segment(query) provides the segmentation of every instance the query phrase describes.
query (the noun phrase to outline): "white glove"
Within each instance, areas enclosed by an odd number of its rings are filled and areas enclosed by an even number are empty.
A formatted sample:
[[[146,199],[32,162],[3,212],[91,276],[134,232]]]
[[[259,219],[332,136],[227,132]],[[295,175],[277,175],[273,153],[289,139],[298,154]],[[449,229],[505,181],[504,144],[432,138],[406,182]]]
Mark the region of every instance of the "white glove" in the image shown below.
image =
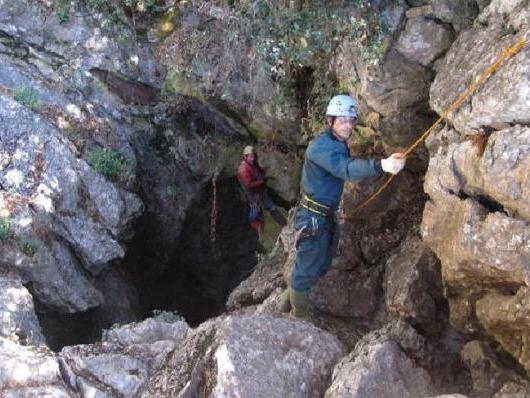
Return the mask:
[[[385,159],[381,159],[381,167],[383,171],[390,173],[394,175],[398,173],[402,170],[404,166],[406,161],[406,156],[402,153],[395,153]]]

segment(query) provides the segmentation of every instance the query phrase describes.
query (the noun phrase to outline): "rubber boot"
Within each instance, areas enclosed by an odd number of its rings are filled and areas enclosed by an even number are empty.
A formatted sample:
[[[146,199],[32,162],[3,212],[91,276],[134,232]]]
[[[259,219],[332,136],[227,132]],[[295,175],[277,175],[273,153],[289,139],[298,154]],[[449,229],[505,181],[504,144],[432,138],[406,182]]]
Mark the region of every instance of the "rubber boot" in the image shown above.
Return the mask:
[[[280,297],[280,301],[278,306],[278,310],[283,313],[288,313],[291,311],[292,307],[290,301],[290,292],[291,288],[289,287],[284,291],[283,291]]]
[[[292,287],[289,291],[289,295],[290,303],[292,307],[290,314],[296,318],[304,320],[310,320],[312,317],[312,313],[311,306],[309,300],[309,291],[295,291]]]
[[[271,209],[270,212],[271,216],[275,222],[282,226],[284,226],[288,223],[287,222],[285,218],[280,212],[277,208],[273,208],[275,209]]]

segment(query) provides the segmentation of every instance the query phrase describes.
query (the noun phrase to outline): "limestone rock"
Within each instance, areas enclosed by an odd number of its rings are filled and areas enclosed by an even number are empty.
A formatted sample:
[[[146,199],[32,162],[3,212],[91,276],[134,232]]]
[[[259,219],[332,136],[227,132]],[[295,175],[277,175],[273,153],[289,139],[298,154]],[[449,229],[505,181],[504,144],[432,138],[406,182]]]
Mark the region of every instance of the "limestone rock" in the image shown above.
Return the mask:
[[[95,396],[108,397],[120,396],[139,397],[145,390],[149,377],[159,370],[166,361],[169,355],[187,335],[188,325],[182,321],[171,322],[153,318],[149,318],[137,324],[131,324],[110,330],[104,333],[103,343],[65,347],[59,354],[63,375],[69,386],[83,397]]]
[[[524,35],[530,32],[527,21],[530,17],[530,12],[522,1],[506,2],[496,1],[483,11],[484,22],[462,32],[453,44],[447,54],[430,89],[430,105],[440,115],[471,82],[475,81],[478,77],[497,57],[503,49],[511,45]],[[491,126],[497,123],[517,123],[528,124],[530,112],[527,89],[530,83],[528,70],[530,53],[527,47],[505,64],[462,106],[449,117],[449,121],[461,132],[475,131],[484,126]],[[510,8],[506,21],[495,13],[489,18],[488,10]],[[503,26],[511,26],[518,32],[515,36],[503,34]]]
[[[67,388],[59,386],[48,386],[44,387],[26,387],[8,390],[2,390],[2,398],[70,398],[74,395]]]
[[[515,372],[505,367],[491,348],[486,344],[475,340],[466,344],[462,350],[461,357],[471,371],[474,392],[479,396],[490,396],[499,397],[508,396],[512,397],[525,396],[524,391],[530,392],[530,383],[526,381]],[[502,390],[506,392],[511,391],[512,393],[523,389],[523,395],[503,395]]]
[[[193,397],[201,391],[206,396],[219,397],[223,396],[292,397],[317,397],[323,395],[333,364],[344,354],[344,349],[336,338],[307,323],[266,316],[231,316],[202,325],[192,332],[175,352],[165,368],[150,383],[149,396],[169,395],[183,397]]]
[[[415,18],[408,21],[405,29],[401,34],[396,45],[396,49],[408,59],[420,63],[425,66],[427,66],[446,51],[452,43],[454,39],[452,32],[442,25],[435,22],[435,21],[423,18]]]
[[[479,321],[489,335],[493,336],[500,343],[504,349],[517,359],[530,376],[530,288],[526,287],[521,287],[514,296],[509,296],[496,293],[488,294],[476,302],[476,313]]]
[[[373,313],[376,309],[379,302],[379,291],[381,283],[381,271],[379,267],[373,267],[365,269],[341,270],[337,268],[333,268],[322,278],[318,282],[311,292],[310,297],[311,302],[321,311],[338,316],[353,317],[366,317]]]
[[[159,63],[153,62],[154,57],[148,45],[134,41],[119,42],[115,39],[118,35],[112,31],[113,25],[109,23],[106,16],[98,13],[86,15],[82,18],[70,18],[69,23],[61,23],[53,10],[49,10],[39,1],[29,1],[23,4],[12,0],[3,0],[0,15],[0,30],[11,36],[20,38],[23,43],[39,51],[33,52],[29,58],[29,62],[37,66],[46,77],[57,79],[53,65],[59,63],[70,63],[77,68],[76,78],[80,81],[86,80],[81,75],[93,68],[97,68],[115,71],[127,76],[155,85],[160,83],[160,75],[164,72]],[[72,9],[71,13],[79,11]]]
[[[459,32],[471,25],[478,13],[478,8],[474,0],[433,0],[429,2],[433,8],[433,15],[444,23],[450,24],[455,31]]]
[[[469,398],[468,396],[460,394],[445,394],[441,395],[434,396],[431,398]]]
[[[461,138],[454,142],[454,138],[459,133],[445,130],[439,133],[439,137],[431,140],[452,140],[453,142],[433,149],[425,182],[425,189],[432,197],[436,197],[445,192],[450,192],[490,198],[512,216],[530,220],[530,206],[526,198],[529,193],[527,184],[523,183],[530,177],[530,129],[520,126],[516,126],[495,132],[490,135],[472,136],[459,143]]]
[[[284,200],[293,204],[298,199],[300,188],[299,188],[302,166],[302,160],[293,153],[283,153],[275,148],[269,149],[265,148],[262,152],[258,153],[260,164],[266,171],[267,175],[267,186],[271,189]]]
[[[15,277],[8,277],[0,276],[0,336],[14,341],[23,345],[41,345],[46,343],[34,309],[33,299],[27,290],[21,283],[20,279]]]
[[[95,275],[110,265],[111,261],[123,257],[124,253],[115,235],[123,228],[127,228],[138,215],[142,207],[140,200],[133,194],[120,194],[112,184],[101,177],[94,177],[95,172],[73,155],[67,143],[55,127],[17,103],[5,97],[0,97],[2,123],[2,165],[0,171],[0,181],[4,190],[0,204],[5,217],[10,219],[10,238],[5,243],[2,253],[5,262],[18,271],[25,281],[31,281],[34,292],[42,303],[59,311],[67,312],[84,311],[102,303],[102,296],[82,273],[79,267],[84,267]],[[83,188],[89,180],[106,188],[87,188],[97,200],[92,201],[82,195]],[[105,215],[101,223],[95,215],[99,213]],[[100,194],[93,195],[98,189]]]
[[[439,261],[425,244],[415,236],[409,236],[401,245],[398,252],[392,255],[386,263],[384,281],[385,300],[387,311],[391,314],[405,319],[409,322],[420,325],[424,330],[435,329],[441,326],[441,322],[436,320],[441,311],[440,304],[443,300],[443,292]]]
[[[67,397],[65,386],[60,374],[59,365],[53,353],[44,347],[22,346],[0,336],[0,391],[14,397],[19,396],[27,389],[35,391],[41,390],[45,392],[54,391],[59,391],[57,396],[62,397]]]
[[[390,328],[368,334],[359,342],[351,353],[340,361],[333,371],[332,384],[325,393],[326,398],[345,397],[372,397],[382,398],[431,396],[433,388],[429,374],[422,368],[417,366],[414,361],[407,355],[406,351],[421,344],[421,338],[416,335],[416,340],[405,341],[398,335],[393,334]],[[413,341],[413,346],[408,345]]]
[[[382,64],[374,67],[366,64],[357,56],[355,44],[346,42],[341,45],[335,61],[335,70],[340,80],[346,82],[351,80],[354,75],[359,83],[355,83],[356,93],[369,108],[382,115],[381,131],[383,135],[383,141],[393,145],[404,145],[409,144],[425,125],[430,124],[431,118],[421,111],[428,99],[428,89],[430,82],[430,71],[423,66],[406,58],[393,48],[389,51]]]
[[[104,341],[113,342],[126,346],[136,344],[154,343],[163,340],[170,340],[177,343],[184,339],[188,332],[189,328],[185,321],[168,322],[154,318],[149,318],[137,324],[131,324],[109,330],[105,336]]]
[[[77,346],[67,347],[62,350],[59,358],[65,379],[71,388],[80,392],[82,397],[97,396],[111,397],[118,395],[132,397],[138,397],[145,387],[149,370],[147,362],[142,358],[137,358],[122,353],[118,346],[107,343],[104,343],[96,347],[88,346]]]
[[[162,61],[170,71],[168,75],[167,86],[178,93],[200,99],[204,99],[220,105],[227,115],[237,115],[238,121],[242,121],[242,130],[247,130],[261,138],[271,139],[275,136],[283,142],[297,142],[298,139],[294,133],[299,131],[301,113],[294,99],[288,96],[279,100],[276,91],[276,85],[271,75],[284,73],[282,60],[269,67],[257,48],[248,44],[246,40],[241,40],[245,33],[229,22],[235,17],[230,9],[225,5],[224,9],[231,17],[215,20],[204,13],[211,7],[207,5],[190,10],[183,17],[177,29],[166,39],[162,51]],[[196,58],[197,51],[208,51],[208,57]],[[289,113],[289,118],[280,117],[281,113]],[[212,23],[204,23],[204,19],[209,19]],[[200,24],[204,24],[201,29],[196,29]],[[230,40],[219,40],[230,36]],[[206,30],[207,34],[202,33],[202,28]]]

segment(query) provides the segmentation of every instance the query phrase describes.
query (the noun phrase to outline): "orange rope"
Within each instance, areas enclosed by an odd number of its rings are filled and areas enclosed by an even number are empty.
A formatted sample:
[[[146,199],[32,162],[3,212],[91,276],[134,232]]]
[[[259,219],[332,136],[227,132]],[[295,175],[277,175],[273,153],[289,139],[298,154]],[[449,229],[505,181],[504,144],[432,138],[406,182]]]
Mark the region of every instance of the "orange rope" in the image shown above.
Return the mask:
[[[488,67],[479,77],[479,78],[464,91],[460,95],[436,121],[405,151],[405,156],[408,156],[420,143],[424,141],[431,132],[441,124],[443,120],[447,118],[449,114],[453,112],[458,108],[493,74],[495,73],[506,60],[512,57],[522,50],[527,45],[527,41],[525,38],[521,38],[520,40],[510,47],[503,50],[495,62]],[[391,175],[388,179],[378,190],[362,203],[354,209],[350,216],[354,214],[371,202],[382,192],[386,189],[394,178],[396,175]]]

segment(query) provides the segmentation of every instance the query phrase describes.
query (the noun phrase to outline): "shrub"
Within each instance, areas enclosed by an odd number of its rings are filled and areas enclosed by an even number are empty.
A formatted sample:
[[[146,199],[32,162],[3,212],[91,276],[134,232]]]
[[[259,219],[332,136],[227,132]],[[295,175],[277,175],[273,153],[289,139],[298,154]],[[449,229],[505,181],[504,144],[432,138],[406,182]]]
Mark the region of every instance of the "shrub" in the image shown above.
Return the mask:
[[[11,225],[9,219],[3,217],[1,218],[0,219],[0,241],[2,241],[3,242],[7,237],[9,233]]]
[[[100,13],[108,17],[115,24],[119,26],[128,25],[128,20],[125,10],[132,15],[137,13],[141,14],[154,13],[156,9],[155,4],[155,0],[60,0],[56,9],[56,15],[61,23],[69,22],[71,10],[77,8],[82,7],[91,12]]]
[[[38,248],[39,243],[37,240],[31,239],[21,239],[18,243],[19,248],[23,253],[29,257],[33,257],[36,252]]]
[[[153,310],[153,317],[162,321],[169,323],[174,323],[180,321],[184,321],[185,323],[185,319],[175,311]]]
[[[41,108],[41,104],[35,91],[28,87],[22,87],[15,90],[13,98],[18,102],[34,111],[34,112],[38,112]]]
[[[127,162],[124,155],[119,150],[103,148],[96,148],[88,152],[87,159],[88,164],[95,170],[110,180],[116,181],[124,177],[127,167]]]

